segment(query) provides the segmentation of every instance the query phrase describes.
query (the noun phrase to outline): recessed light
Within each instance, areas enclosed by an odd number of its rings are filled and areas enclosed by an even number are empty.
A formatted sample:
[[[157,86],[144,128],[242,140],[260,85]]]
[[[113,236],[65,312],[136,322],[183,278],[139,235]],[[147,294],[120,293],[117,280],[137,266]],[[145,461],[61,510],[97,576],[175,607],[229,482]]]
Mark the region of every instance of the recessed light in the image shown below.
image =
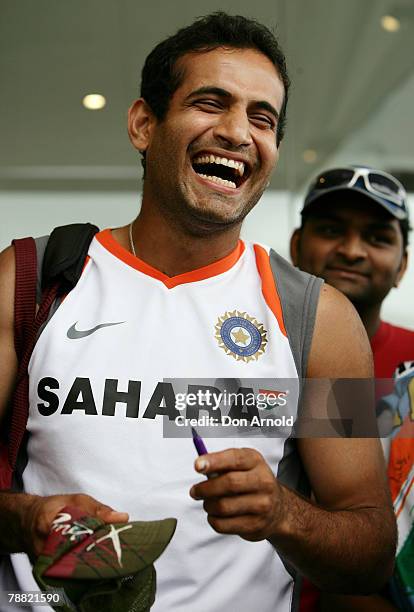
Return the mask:
[[[389,32],[395,32],[399,30],[401,25],[399,20],[395,17],[391,15],[384,15],[381,19],[381,24],[383,29]]]
[[[316,161],[318,156],[316,151],[313,149],[306,149],[303,153],[303,159],[305,162],[310,164],[315,162]]]
[[[94,93],[96,94],[88,94],[83,98],[82,103],[84,107],[90,110],[99,110],[105,107],[106,103],[106,99],[103,95]]]

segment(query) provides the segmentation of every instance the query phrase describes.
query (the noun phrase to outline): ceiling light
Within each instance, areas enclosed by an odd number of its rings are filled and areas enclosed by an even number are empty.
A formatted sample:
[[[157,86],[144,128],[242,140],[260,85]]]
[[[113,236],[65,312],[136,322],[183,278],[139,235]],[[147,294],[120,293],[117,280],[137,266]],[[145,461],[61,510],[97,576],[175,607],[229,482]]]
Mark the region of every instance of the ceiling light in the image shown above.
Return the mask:
[[[313,149],[306,149],[303,153],[303,159],[305,162],[310,164],[313,163],[317,160],[317,152]]]
[[[82,103],[84,107],[90,110],[99,110],[105,107],[106,103],[106,99],[103,95],[94,93],[96,94],[88,94],[83,98]]]
[[[395,32],[399,30],[400,28],[400,21],[395,17],[391,15],[384,15],[381,19],[381,24],[383,29],[389,32]]]

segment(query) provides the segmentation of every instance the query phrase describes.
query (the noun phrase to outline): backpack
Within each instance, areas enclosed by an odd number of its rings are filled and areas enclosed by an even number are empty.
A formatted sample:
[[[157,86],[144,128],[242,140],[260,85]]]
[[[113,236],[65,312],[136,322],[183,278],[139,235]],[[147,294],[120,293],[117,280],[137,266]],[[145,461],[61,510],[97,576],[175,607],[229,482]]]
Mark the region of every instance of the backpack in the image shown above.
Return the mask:
[[[44,326],[50,317],[53,305],[61,300],[77,283],[81,275],[91,240],[98,231],[97,227],[89,223],[68,225],[55,228],[49,237],[36,240],[29,238],[13,240],[16,259],[16,269],[14,337],[18,366],[15,388],[10,407],[2,429],[2,438],[0,442],[0,489],[22,490],[21,476],[25,462],[23,453],[27,436],[26,431],[29,402],[28,398],[29,386],[28,365],[36,342]],[[42,262],[41,269],[38,274],[38,265]]]

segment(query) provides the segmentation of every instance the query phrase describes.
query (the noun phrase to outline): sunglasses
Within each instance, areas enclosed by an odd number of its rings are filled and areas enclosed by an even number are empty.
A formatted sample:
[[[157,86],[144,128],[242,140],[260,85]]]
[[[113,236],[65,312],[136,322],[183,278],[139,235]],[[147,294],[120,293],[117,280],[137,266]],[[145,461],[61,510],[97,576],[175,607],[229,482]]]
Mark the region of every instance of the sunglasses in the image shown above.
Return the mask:
[[[339,187],[345,187],[362,186],[370,193],[376,196],[387,200],[405,210],[405,201],[406,193],[404,188],[399,181],[392,176],[384,172],[367,168],[339,168],[327,171],[318,176],[314,185],[313,190],[317,191]],[[359,181],[358,185],[355,184]]]

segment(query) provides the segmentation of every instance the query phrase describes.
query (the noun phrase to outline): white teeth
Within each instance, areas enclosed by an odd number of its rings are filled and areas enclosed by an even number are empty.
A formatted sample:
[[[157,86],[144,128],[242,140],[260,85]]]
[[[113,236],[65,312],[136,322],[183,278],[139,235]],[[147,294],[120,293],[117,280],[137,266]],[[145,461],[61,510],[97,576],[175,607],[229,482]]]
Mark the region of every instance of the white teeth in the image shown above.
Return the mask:
[[[237,188],[236,184],[234,182],[222,179],[218,177],[214,176],[210,176],[203,174],[199,174],[199,176],[210,181],[235,189]]]
[[[238,161],[231,159],[215,156],[211,154],[207,155],[201,155],[195,158],[193,163],[200,164],[213,164],[211,163],[220,164],[229,167],[233,168],[237,171],[240,176],[244,176],[245,166],[244,162]]]

